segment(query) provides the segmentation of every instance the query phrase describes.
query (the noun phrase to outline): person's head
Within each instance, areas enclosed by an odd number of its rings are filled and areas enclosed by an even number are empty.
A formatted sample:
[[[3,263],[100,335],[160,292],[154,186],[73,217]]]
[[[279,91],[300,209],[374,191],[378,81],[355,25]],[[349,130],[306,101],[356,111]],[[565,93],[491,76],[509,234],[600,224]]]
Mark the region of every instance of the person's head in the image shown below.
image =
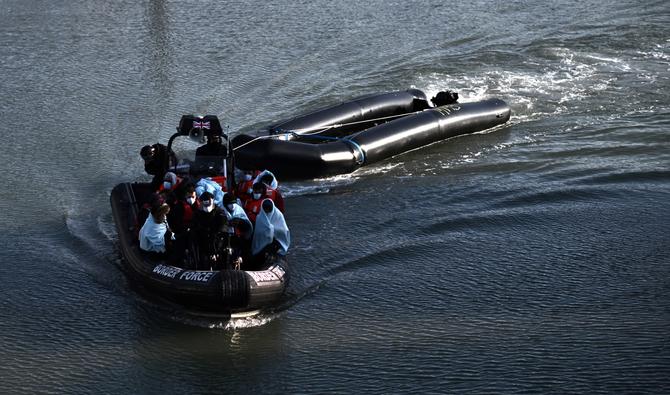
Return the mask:
[[[153,193],[152,193],[149,199],[149,203],[152,211],[155,207],[156,208],[165,203],[165,196],[162,194],[155,192]]]
[[[153,160],[156,154],[156,148],[152,146],[148,145],[146,145],[140,149],[140,155],[144,161],[149,161]]]
[[[253,176],[253,171],[249,170],[245,170],[243,173],[243,178],[245,181],[249,181],[252,180]]]
[[[164,177],[163,188],[166,190],[172,190],[176,187],[177,181],[177,177],[175,173],[171,172],[167,172]]]
[[[223,198],[223,202],[224,206],[227,211],[232,213],[234,210],[234,204],[236,203],[236,199],[233,195],[232,193],[225,193],[225,194]]]
[[[271,186],[274,179],[272,175],[266,173],[261,177],[260,181],[267,185],[267,186]]]
[[[200,198],[201,208],[202,210],[208,212],[212,212],[214,209],[215,204],[214,203],[214,199],[213,195],[209,192],[205,191],[200,195],[199,200]]]
[[[216,133],[209,133],[207,136],[207,144],[210,145],[220,145],[222,141],[221,136],[220,134]]]
[[[180,197],[185,201],[190,205],[192,205],[195,203],[196,199],[195,185],[193,183],[189,183],[183,187],[183,195]]]
[[[262,198],[266,195],[267,188],[265,184],[261,182],[255,182],[252,188],[253,200],[258,200]]]
[[[153,218],[156,223],[161,223],[165,221],[166,220],[166,216],[169,212],[170,211],[170,207],[167,203],[162,203],[162,204],[152,207],[151,213]]]
[[[274,204],[272,200],[270,199],[265,199],[262,204],[263,211],[270,215],[274,209]]]

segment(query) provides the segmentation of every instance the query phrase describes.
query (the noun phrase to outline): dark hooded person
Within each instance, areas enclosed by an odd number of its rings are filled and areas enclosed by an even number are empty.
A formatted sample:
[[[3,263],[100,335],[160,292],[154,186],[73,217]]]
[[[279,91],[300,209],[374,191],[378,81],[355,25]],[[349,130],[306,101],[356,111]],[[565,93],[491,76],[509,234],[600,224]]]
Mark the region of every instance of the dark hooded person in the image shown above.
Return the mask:
[[[223,211],[227,217],[228,231],[232,256],[230,257],[230,261],[233,266],[239,268],[242,263],[242,256],[249,256],[251,238],[253,234],[253,226],[251,222],[248,218],[244,210],[238,203],[237,199],[233,193],[225,193],[223,200]]]
[[[255,182],[261,182],[265,184],[266,188],[265,196],[273,201],[275,207],[279,209],[282,213],[285,212],[284,200],[278,186],[278,182],[276,178],[273,173],[268,170],[266,170],[258,175]]]
[[[227,154],[226,146],[223,144],[221,135],[215,132],[207,133],[207,143],[197,148],[195,156],[198,157],[225,157]]]
[[[144,161],[145,172],[150,175],[154,176],[151,185],[152,190],[158,190],[163,182],[165,174],[171,166],[176,165],[177,159],[173,152],[168,153],[168,149],[165,145],[158,143],[151,145],[146,145],[140,149],[140,155]]]
[[[214,198],[212,194],[208,192],[203,192],[200,197],[199,209],[193,215],[191,226],[191,241],[196,257],[197,269],[203,270],[207,270],[221,267],[222,263],[223,243],[227,238],[227,219],[225,213],[214,202]]]
[[[284,218],[283,214],[275,206],[271,199],[264,199],[261,211],[257,217],[251,247],[251,251],[253,259],[257,264],[265,262],[269,255],[277,254],[285,256],[290,245],[290,232]]]

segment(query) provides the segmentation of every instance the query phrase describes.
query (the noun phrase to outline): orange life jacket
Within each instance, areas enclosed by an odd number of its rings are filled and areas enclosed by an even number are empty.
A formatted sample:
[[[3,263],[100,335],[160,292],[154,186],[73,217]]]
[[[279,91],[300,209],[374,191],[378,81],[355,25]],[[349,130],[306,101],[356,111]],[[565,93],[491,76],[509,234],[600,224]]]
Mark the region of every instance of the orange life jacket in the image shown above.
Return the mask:
[[[210,177],[212,181],[214,181],[218,183],[222,188],[222,191],[226,192],[227,191],[226,182],[226,177],[222,175],[218,175],[220,176],[214,176]]]
[[[190,226],[193,216],[193,210],[191,206],[185,201],[180,201],[183,206],[184,211],[183,222],[186,227]]]
[[[252,180],[239,182],[237,186],[235,191],[236,195],[241,201],[243,205],[252,197],[252,193],[248,193],[252,190],[253,184],[253,178]]]
[[[251,199],[246,202],[244,206],[244,209],[250,221],[255,225],[256,218],[260,211],[262,206],[263,199],[255,200]]]
[[[171,191],[175,191],[181,183],[182,182],[182,178],[178,177],[177,176],[175,186],[174,184],[170,190]],[[159,193],[165,191],[164,185],[165,184],[161,183],[158,189],[158,191]]]
[[[266,192],[266,197],[272,200],[276,207],[283,213],[284,213],[284,201],[282,196],[280,192],[279,191],[268,186],[267,185]]]

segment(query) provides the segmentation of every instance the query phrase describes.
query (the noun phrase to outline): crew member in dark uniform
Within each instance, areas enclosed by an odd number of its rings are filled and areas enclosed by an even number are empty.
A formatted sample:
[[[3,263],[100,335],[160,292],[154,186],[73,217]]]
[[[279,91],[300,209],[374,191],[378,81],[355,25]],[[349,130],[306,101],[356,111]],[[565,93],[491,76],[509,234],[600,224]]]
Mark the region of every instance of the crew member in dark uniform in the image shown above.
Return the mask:
[[[168,153],[168,149],[165,145],[158,143],[151,145],[146,145],[141,149],[140,154],[144,162],[144,167],[147,174],[154,176],[151,185],[152,191],[156,191],[163,182],[164,176],[168,169],[176,164],[177,160],[174,152]]]
[[[207,142],[205,145],[201,146],[196,149],[196,158],[200,156],[205,156],[216,157],[214,156],[224,157],[227,155],[227,151],[226,147],[222,142],[222,137],[220,133],[214,131],[207,134]]]
[[[197,173],[210,176],[217,176],[223,174],[224,164],[227,154],[227,147],[223,144],[221,132],[215,130],[207,132],[207,143],[197,148],[195,155],[195,168]],[[224,180],[215,180],[219,182]]]
[[[208,192],[203,192],[200,197],[200,209],[196,211],[193,215],[191,226],[191,244],[196,257],[197,270],[208,270],[221,268],[226,257],[224,254],[226,253],[224,244],[227,240],[227,219],[225,214],[220,208],[215,205],[213,195]]]

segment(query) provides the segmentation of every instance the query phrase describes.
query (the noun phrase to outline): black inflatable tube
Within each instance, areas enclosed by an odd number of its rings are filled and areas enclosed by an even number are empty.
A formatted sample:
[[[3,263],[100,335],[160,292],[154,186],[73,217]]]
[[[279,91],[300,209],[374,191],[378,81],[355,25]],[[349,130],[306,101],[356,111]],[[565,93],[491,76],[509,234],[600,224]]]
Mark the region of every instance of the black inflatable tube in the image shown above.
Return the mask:
[[[321,136],[340,136],[372,126],[374,123],[362,124],[363,121],[411,113],[431,107],[423,90],[414,89],[408,90],[363,96],[335,106],[315,111],[277,124],[269,128],[269,134],[280,134],[290,130],[298,135],[310,133],[327,128],[327,130],[321,132]],[[329,125],[350,124],[347,126],[329,127]]]
[[[485,101],[450,105],[434,108],[375,127],[366,130],[356,135],[350,139],[357,143],[365,154],[365,164],[373,163],[428,144],[448,138],[463,134],[471,133],[488,129],[508,121],[510,117],[510,108],[500,99],[490,99]]]
[[[292,179],[314,178],[338,174],[349,173],[361,166],[380,161],[407,151],[451,137],[485,130],[509,121],[511,111],[507,104],[498,98],[478,102],[453,104],[423,111],[357,132],[347,139],[323,143],[322,136],[302,136],[298,142],[277,137],[255,139],[245,135],[237,136],[232,142],[236,148],[235,158],[237,166],[243,169],[271,169],[279,178]]]

